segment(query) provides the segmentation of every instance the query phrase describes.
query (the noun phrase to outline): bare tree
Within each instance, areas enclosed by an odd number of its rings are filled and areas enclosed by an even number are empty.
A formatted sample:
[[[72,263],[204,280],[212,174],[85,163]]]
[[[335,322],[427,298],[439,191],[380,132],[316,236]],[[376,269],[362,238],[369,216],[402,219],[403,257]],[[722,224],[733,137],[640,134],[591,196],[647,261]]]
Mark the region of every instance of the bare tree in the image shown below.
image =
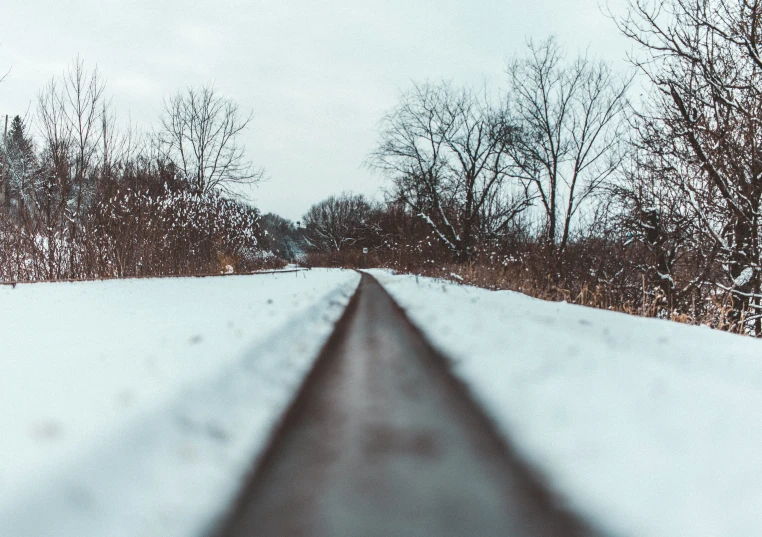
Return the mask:
[[[65,256],[69,265],[68,270],[70,274],[78,264],[76,258],[77,252],[70,246],[75,243],[88,209],[93,202],[97,184],[103,165],[102,143],[103,137],[103,115],[107,104],[104,99],[105,82],[96,67],[91,73],[85,69],[83,60],[77,58],[60,78],[51,80],[38,96],[37,116],[42,146],[40,169],[29,184],[32,202],[29,206],[28,222],[39,227],[40,233],[47,238],[41,247],[47,250],[49,278],[60,277]]]
[[[759,52],[762,41],[762,3],[745,0],[670,0],[663,2],[631,0],[627,14],[618,20],[621,31],[641,46],[644,56],[633,60],[655,88],[638,120],[639,142],[658,162],[663,172],[663,188],[677,188],[706,251],[717,252],[719,265],[724,275],[704,282],[728,291],[732,310],[731,323],[762,336],[762,297],[760,293],[760,205],[762,199],[762,61]],[[714,258],[707,256],[706,265],[714,264]]]
[[[165,108],[157,138],[160,149],[167,158],[173,162],[194,191],[205,194],[217,190],[235,194],[235,187],[255,183],[263,178],[263,170],[254,167],[245,157],[244,148],[239,142],[239,137],[252,120],[252,114],[245,115],[234,101],[218,95],[213,86],[209,84],[198,88],[188,88],[183,92],[179,92],[165,101]]]
[[[415,85],[412,90],[402,95],[399,105],[382,119],[379,145],[370,157],[368,165],[387,174],[394,182],[393,197],[402,201],[427,223],[444,245],[451,250],[458,260],[464,261],[472,257],[477,240],[503,232],[516,216],[529,206],[530,200],[523,189],[515,189],[517,183],[508,181],[511,163],[507,150],[514,141],[514,128],[508,123],[505,109],[491,105],[486,95],[453,87],[450,83],[427,84]]]
[[[313,205],[303,217],[303,221],[305,228],[303,235],[308,247],[324,252],[339,251],[348,246],[361,245],[367,245],[374,238],[380,237],[380,229],[376,221],[378,216],[378,209],[368,202],[363,195],[344,193],[339,196],[333,196]]]
[[[645,288],[640,291],[648,299],[651,314],[665,316],[672,312],[691,313],[695,319],[697,315],[695,298],[700,298],[701,282],[707,274],[699,275],[701,271],[710,268],[710,264],[698,263],[697,270],[685,271],[686,266],[693,265],[696,260],[713,256],[698,237],[696,223],[684,201],[684,194],[670,178],[678,170],[665,170],[658,159],[649,152],[636,147],[617,181],[610,185],[611,201],[617,206],[611,221],[622,235],[636,269],[642,275]],[[682,276],[688,272],[694,276],[687,281]],[[703,307],[702,301],[698,299],[698,308]],[[685,311],[688,306],[693,306],[692,311]]]
[[[573,219],[580,209],[616,171],[623,158],[625,96],[631,79],[617,77],[606,63],[594,61],[584,56],[568,64],[564,52],[555,39],[551,38],[539,44],[528,42],[528,55],[513,60],[508,64],[510,112],[512,121],[520,130],[520,134],[509,148],[515,167],[515,176],[531,185],[533,194],[539,198],[545,217],[544,235],[548,243],[564,249],[569,240]]]

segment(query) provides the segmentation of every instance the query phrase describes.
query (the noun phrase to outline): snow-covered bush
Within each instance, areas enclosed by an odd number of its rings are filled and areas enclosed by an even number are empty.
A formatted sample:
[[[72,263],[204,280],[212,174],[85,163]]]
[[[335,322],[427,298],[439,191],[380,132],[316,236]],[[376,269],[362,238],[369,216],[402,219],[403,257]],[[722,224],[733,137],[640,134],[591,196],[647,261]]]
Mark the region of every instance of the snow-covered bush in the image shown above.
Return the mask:
[[[240,202],[228,199],[217,193],[204,194],[172,189],[165,185],[161,191],[153,192],[148,188],[124,188],[109,197],[95,207],[90,230],[91,241],[99,250],[102,273],[115,276],[128,276],[150,274],[183,274],[227,272],[229,266],[238,273],[278,263],[273,256],[264,251],[260,245],[259,214],[257,210]]]

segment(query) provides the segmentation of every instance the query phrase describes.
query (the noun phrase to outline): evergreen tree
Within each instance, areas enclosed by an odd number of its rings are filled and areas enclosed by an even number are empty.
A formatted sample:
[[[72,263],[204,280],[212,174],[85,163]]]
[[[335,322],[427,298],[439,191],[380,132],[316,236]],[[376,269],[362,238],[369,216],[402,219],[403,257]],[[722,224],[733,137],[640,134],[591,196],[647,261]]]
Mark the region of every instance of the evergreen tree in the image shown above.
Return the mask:
[[[13,153],[25,155],[31,157],[34,155],[33,145],[31,140],[26,133],[26,126],[20,116],[16,115],[13,119],[9,128],[8,136],[9,156]]]
[[[27,134],[27,128],[21,117],[16,115],[13,119],[9,128],[7,139],[7,168],[5,176],[8,182],[6,187],[7,203],[19,211],[25,207],[25,199],[32,194],[31,190],[34,184],[34,174],[36,167],[36,159],[33,142]]]

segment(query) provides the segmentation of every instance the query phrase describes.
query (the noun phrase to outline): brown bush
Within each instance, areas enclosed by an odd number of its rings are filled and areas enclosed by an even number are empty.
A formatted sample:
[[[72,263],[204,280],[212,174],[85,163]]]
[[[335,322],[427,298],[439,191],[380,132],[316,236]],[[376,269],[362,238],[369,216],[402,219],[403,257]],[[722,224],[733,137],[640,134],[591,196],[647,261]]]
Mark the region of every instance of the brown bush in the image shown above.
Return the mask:
[[[668,303],[660,286],[654,284],[644,268],[643,256],[648,254],[636,245],[600,239],[572,242],[562,254],[538,243],[525,243],[509,252],[481,251],[469,263],[455,263],[451,254],[436,244],[424,239],[411,244],[386,245],[372,250],[367,255],[367,267],[387,268],[403,273],[433,277],[494,290],[513,290],[542,300],[560,301],[641,316],[662,318],[688,324],[701,324],[724,330],[742,332],[733,322],[727,296],[705,289],[681,296],[679,303]],[[339,252],[309,254],[308,263],[312,266],[362,268],[363,256],[361,249],[347,249]],[[676,276],[686,280],[694,274],[690,264],[677,267]]]

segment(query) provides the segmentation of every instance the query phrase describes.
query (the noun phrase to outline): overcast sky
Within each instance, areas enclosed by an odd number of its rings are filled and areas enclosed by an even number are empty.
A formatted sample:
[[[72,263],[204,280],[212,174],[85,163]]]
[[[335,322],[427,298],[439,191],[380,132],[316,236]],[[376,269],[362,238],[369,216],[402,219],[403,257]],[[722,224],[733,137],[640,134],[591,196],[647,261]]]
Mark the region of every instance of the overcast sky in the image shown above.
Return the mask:
[[[484,0],[480,2],[431,0],[227,0],[205,1],[28,0],[4,2],[0,35],[0,68],[13,67],[9,76],[0,86],[0,114],[33,114],[37,92],[52,76],[60,75],[78,54],[89,68],[97,65],[107,79],[107,88],[120,118],[145,126],[155,122],[161,111],[163,98],[181,87],[213,81],[218,90],[255,114],[244,140],[250,159],[265,168],[269,179],[252,193],[256,204],[263,212],[275,212],[297,221],[312,203],[345,189],[377,196],[385,180],[363,169],[363,162],[376,143],[376,124],[413,80],[447,79],[462,84],[488,84],[497,89],[505,83],[505,59],[523,50],[527,37],[541,39],[553,34],[573,51],[586,49],[622,68],[629,45],[600,10],[598,0]],[[611,0],[613,10],[621,0]]]

